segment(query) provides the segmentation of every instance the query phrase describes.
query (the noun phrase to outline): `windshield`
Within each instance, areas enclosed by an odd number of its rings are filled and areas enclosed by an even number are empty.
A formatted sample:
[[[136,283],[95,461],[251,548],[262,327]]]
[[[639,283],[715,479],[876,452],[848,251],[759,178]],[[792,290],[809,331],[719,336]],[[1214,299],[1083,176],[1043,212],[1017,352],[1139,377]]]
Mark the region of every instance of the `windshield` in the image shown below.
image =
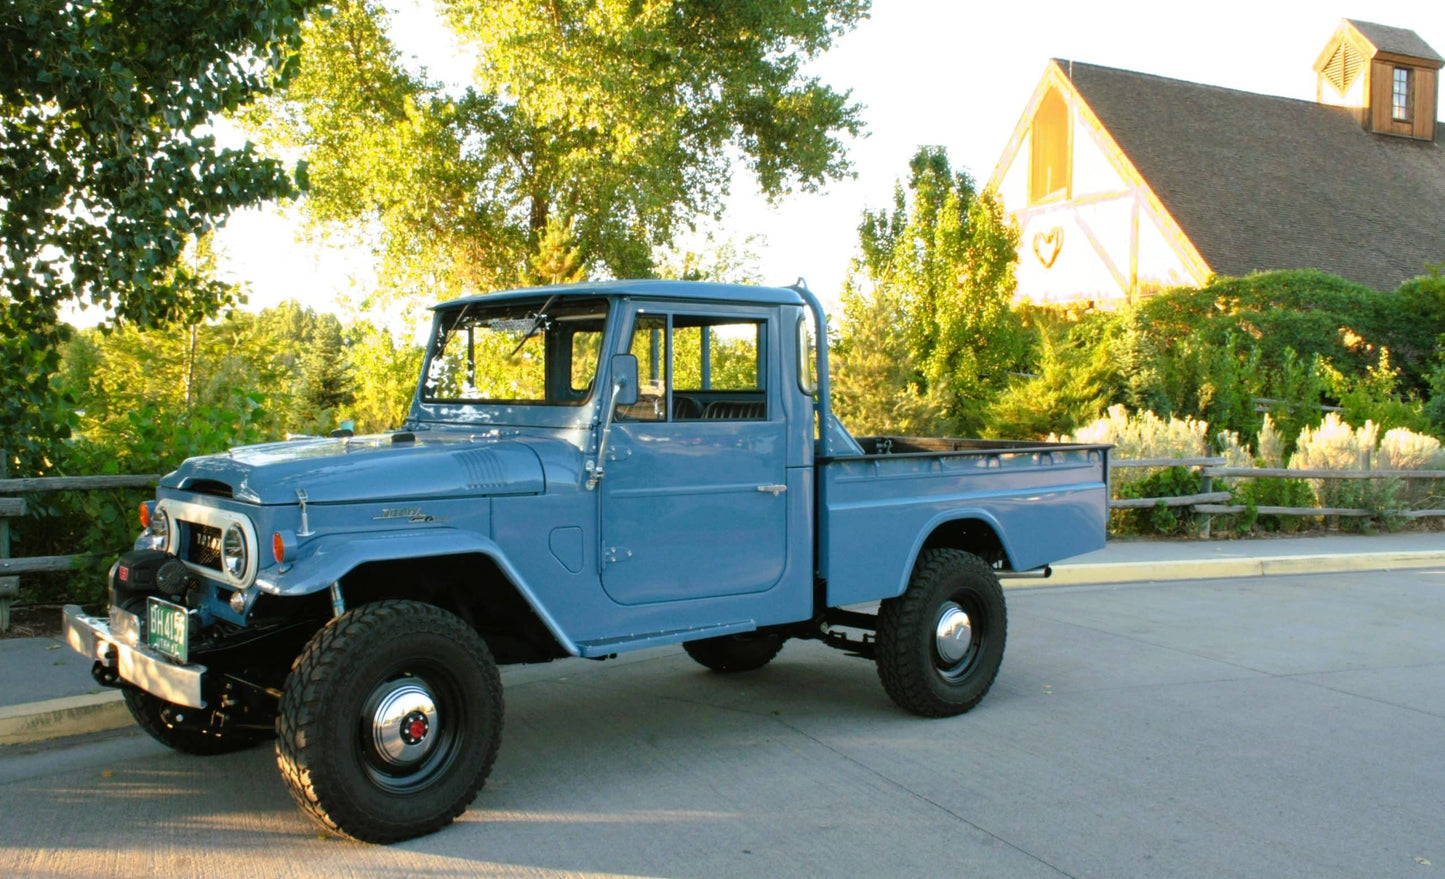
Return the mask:
[[[511,301],[491,307],[479,301],[443,312],[428,357],[421,395],[424,402],[503,403],[579,405],[588,399],[594,382],[606,321],[606,300],[559,300],[555,298],[519,303]]]

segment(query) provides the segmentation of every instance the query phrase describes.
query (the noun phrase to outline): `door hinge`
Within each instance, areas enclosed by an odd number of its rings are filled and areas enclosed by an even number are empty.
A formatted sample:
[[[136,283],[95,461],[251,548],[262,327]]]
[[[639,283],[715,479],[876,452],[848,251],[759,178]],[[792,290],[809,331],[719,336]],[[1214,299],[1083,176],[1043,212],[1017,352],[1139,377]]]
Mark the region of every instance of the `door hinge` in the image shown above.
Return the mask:
[[[607,563],[616,563],[631,558],[632,554],[631,550],[625,547],[609,547],[604,552],[604,558]]]
[[[775,497],[787,491],[787,486],[783,484],[771,484],[769,485],[761,485],[757,487],[757,491],[771,493]]]

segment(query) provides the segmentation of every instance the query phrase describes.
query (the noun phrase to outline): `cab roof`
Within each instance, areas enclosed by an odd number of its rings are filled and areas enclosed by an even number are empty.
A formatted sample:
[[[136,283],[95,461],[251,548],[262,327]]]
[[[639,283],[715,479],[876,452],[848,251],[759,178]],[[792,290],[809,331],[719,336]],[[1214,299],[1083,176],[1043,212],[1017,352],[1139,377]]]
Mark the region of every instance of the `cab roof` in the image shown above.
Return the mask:
[[[669,280],[639,279],[542,286],[501,291],[458,298],[432,306],[433,310],[483,302],[491,303],[551,296],[568,297],[585,297],[598,296],[718,302],[740,302],[752,304],[775,304],[804,305],[804,300],[797,290],[790,288]]]

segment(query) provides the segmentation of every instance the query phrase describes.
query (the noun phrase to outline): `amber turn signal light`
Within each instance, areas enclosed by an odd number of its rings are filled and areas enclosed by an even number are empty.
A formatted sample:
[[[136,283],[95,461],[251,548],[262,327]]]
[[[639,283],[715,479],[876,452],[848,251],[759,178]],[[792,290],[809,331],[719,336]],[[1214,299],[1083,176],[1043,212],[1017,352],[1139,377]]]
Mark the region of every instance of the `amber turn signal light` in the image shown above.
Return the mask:
[[[279,564],[287,562],[295,558],[297,539],[295,533],[289,530],[278,530],[272,534],[271,546],[274,559]]]

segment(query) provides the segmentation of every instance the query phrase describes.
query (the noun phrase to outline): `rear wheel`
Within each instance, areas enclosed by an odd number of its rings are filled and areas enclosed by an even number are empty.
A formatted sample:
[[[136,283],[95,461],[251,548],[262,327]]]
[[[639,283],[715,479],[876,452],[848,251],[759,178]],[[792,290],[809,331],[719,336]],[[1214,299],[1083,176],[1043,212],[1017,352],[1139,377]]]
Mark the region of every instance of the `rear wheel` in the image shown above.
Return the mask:
[[[464,811],[486,779],[499,748],[503,709],[501,687],[496,665],[483,640],[459,618],[435,606],[409,601],[384,601],[362,606],[336,619],[315,635],[297,660],[286,683],[278,721],[277,758],[283,776],[300,807],[332,832],[360,840],[387,843],[430,833],[448,824]]]
[[[251,747],[269,736],[257,730],[208,730],[198,722],[206,711],[172,704],[141,690],[127,686],[123,690],[125,704],[141,729],[158,741],[170,748],[196,756],[211,756],[228,753]]]
[[[876,653],[879,676],[887,693],[901,708],[920,715],[940,717],[961,714],[976,706],[989,690],[1002,664],[1007,626],[1005,599],[998,579],[987,563],[972,554],[950,548],[922,552],[907,589],[902,596],[882,602],[878,616]]]
[[[702,665],[715,671],[729,673],[755,670],[768,664],[780,651],[785,639],[777,633],[750,633],[686,642],[683,647],[690,657]]]

